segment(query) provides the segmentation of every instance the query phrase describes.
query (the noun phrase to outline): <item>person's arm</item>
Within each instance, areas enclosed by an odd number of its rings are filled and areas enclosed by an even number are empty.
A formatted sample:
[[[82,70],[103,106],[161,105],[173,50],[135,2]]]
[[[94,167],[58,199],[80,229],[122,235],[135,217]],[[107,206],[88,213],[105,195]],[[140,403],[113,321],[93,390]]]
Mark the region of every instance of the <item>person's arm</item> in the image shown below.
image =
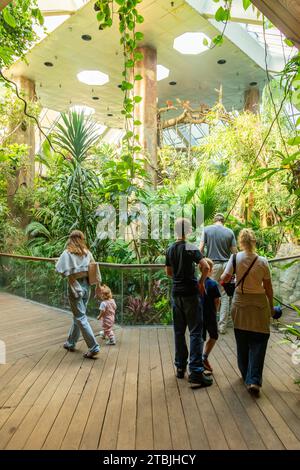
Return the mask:
[[[233,256],[231,256],[230,260],[229,260],[225,269],[223,273],[220,278],[221,283],[225,283],[229,282],[233,274]]]
[[[165,271],[167,275],[167,276],[172,277],[173,275],[173,270],[171,266],[165,266]]]
[[[172,277],[173,277],[173,270],[171,264],[169,252],[169,248],[166,252],[165,269],[165,273],[166,271],[167,276]]]
[[[264,279],[263,281],[263,285],[269,302],[271,313],[272,316],[273,314],[273,288],[271,279],[270,278],[268,279]]]
[[[218,312],[221,302],[220,297],[218,297],[214,299],[214,301],[216,312]]]
[[[237,252],[237,245],[235,236],[233,232],[232,233],[232,238],[231,247],[230,249],[232,254],[236,254]]]
[[[104,315],[106,306],[104,302],[101,302],[99,310],[99,314],[97,318],[99,321]]]
[[[95,297],[99,297],[100,295],[102,279],[101,273],[99,267],[98,263],[97,265],[97,269],[96,273],[97,283],[95,286]],[[96,263],[96,262],[91,252],[89,252],[90,254],[90,262],[92,263]]]
[[[205,241],[206,236],[205,234],[205,230],[204,230],[201,237],[199,249],[202,254],[204,255],[204,251],[206,240]]]
[[[209,270],[209,266],[205,259],[203,258],[202,258],[199,263],[199,267],[201,274],[201,276],[199,282],[199,286],[200,294],[203,296],[205,293],[205,281],[208,275]]]

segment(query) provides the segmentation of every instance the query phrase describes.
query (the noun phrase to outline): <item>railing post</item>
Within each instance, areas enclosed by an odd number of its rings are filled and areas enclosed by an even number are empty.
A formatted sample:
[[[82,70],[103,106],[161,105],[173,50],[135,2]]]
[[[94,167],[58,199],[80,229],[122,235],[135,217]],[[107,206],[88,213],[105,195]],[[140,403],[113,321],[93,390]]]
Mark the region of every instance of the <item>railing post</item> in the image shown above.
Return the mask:
[[[124,322],[124,280],[123,271],[121,268],[121,322],[122,326]]]
[[[26,261],[24,264],[24,273],[25,285],[24,294],[26,300],[27,297],[27,270]]]

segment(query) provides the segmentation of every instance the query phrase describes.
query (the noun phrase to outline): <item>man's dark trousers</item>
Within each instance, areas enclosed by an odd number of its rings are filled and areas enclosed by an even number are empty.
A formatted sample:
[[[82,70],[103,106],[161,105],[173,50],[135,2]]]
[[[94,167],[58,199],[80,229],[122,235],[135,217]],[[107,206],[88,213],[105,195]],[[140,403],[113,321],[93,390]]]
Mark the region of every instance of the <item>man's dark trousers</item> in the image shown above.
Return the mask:
[[[203,315],[200,295],[196,294],[189,296],[172,296],[173,321],[175,340],[175,366],[179,369],[186,369],[188,357],[188,351],[185,338],[186,327],[189,327],[190,337],[190,346],[189,369],[190,373],[197,374],[202,373],[204,369],[202,361],[203,343],[202,331],[203,329]]]

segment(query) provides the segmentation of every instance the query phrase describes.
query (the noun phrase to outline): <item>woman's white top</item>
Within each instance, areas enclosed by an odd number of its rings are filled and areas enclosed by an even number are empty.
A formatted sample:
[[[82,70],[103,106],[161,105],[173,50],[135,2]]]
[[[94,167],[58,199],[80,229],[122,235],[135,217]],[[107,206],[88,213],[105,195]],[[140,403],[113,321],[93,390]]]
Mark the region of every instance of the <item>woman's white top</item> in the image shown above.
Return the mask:
[[[244,281],[243,286],[243,292],[251,294],[262,294],[266,292],[263,286],[263,280],[267,280],[271,278],[270,270],[268,262],[266,258],[258,255],[258,258],[252,267],[250,271]],[[257,255],[256,253],[251,253],[242,251],[236,254],[236,278],[238,283],[245,273],[251,264],[254,259]],[[224,272],[226,274],[233,274],[233,254],[228,262]],[[236,288],[236,292],[242,293],[242,283]]]
[[[57,262],[55,267],[57,272],[61,274],[66,277],[67,277],[73,274],[84,272],[88,273],[88,268],[90,263],[95,261],[89,250],[85,256],[81,256],[70,253],[67,249],[61,255]]]

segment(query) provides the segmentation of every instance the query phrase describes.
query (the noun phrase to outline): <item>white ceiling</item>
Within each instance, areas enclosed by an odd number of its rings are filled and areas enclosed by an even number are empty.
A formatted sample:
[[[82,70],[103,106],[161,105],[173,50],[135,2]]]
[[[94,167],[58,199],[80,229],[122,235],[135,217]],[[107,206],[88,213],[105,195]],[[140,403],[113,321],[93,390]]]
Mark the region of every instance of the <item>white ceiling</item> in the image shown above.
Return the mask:
[[[99,32],[92,1],[81,8],[47,37],[34,47],[27,55],[28,65],[20,61],[14,65],[10,72],[11,76],[23,75],[35,81],[37,94],[43,106],[63,112],[75,104],[95,107],[97,120],[110,127],[122,127],[123,123],[120,111],[122,104],[122,91],[117,87],[121,80],[122,65],[123,61],[116,18],[113,27]],[[249,83],[255,81],[262,87],[265,81],[265,72],[233,43],[226,39],[224,45],[195,56],[181,54],[173,49],[174,38],[186,32],[202,32],[212,38],[217,33],[215,28],[183,0],[174,0],[172,7],[170,0],[143,0],[138,9],[146,19],[139,29],[145,34],[144,44],[157,47],[158,63],[170,69],[170,76],[158,83],[158,105],[163,106],[167,100],[181,99],[190,101],[195,107],[201,103],[213,105],[218,97],[216,90],[223,85],[224,103],[228,110],[243,107],[244,90],[249,88]],[[99,70],[109,75],[111,81],[103,86],[89,86],[79,82],[75,76],[82,70]],[[87,42],[80,39],[83,34],[92,35],[92,41]],[[53,62],[54,66],[49,68],[43,64],[47,61]],[[226,65],[216,64],[219,59],[226,59]],[[170,86],[169,81],[177,81],[177,86]],[[94,101],[91,96],[98,96],[100,101]],[[108,117],[107,113],[112,113],[114,117]]]

